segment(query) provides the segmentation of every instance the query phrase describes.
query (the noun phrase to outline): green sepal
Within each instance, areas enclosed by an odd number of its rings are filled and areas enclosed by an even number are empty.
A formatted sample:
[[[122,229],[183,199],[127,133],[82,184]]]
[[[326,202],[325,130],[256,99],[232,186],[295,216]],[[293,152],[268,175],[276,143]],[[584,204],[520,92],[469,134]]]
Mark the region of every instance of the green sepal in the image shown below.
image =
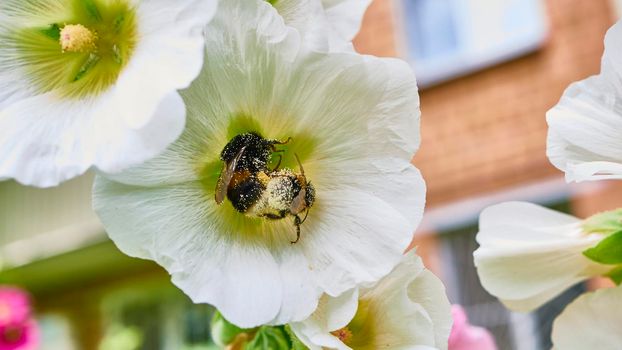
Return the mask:
[[[582,226],[583,231],[587,233],[599,233],[608,235],[622,230],[622,208],[620,208],[615,210],[603,212],[592,216],[583,221]]]
[[[59,25],[57,24],[53,24],[48,27],[41,30],[41,33],[55,41],[59,41],[60,39],[60,34],[61,30]]]
[[[586,249],[583,254],[590,259],[596,262],[604,264],[622,264],[622,231],[618,231],[608,236],[601,241],[594,247]]]
[[[622,284],[622,265],[621,265],[614,268],[608,272],[605,276],[609,278],[617,285],[618,285]]]
[[[291,346],[291,350],[308,350],[308,347],[303,344],[291,329],[292,328],[288,325],[287,324],[284,328],[286,332],[289,337]]]
[[[252,330],[240,328],[229,322],[224,318],[220,312],[216,311],[213,316],[211,322],[211,334],[214,341],[217,345],[224,347],[232,343],[239,334],[244,333],[252,332]]]
[[[290,350],[290,343],[285,331],[282,327],[278,327],[262,326],[251,341],[244,346],[244,350]]]

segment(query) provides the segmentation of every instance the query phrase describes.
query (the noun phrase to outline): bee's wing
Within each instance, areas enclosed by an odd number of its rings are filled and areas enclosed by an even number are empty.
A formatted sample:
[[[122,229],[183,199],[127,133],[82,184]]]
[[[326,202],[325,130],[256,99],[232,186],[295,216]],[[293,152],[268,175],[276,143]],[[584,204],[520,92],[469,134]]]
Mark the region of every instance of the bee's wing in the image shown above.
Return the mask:
[[[238,163],[242,155],[245,150],[246,146],[244,146],[229,163],[225,163],[221,172],[221,174],[218,180],[216,189],[215,194],[215,200],[217,204],[221,204],[224,200],[226,196],[229,184],[232,179]]]
[[[295,215],[301,212],[305,209],[306,205],[305,201],[306,193],[306,188],[302,188],[296,197],[295,196],[290,207],[290,212]]]

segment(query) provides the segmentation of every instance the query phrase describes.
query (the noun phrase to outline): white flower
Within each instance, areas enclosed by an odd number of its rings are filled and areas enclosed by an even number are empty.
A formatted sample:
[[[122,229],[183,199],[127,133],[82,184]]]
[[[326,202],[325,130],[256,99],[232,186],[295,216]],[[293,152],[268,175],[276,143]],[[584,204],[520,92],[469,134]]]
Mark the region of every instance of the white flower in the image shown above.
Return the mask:
[[[613,267],[594,262],[582,254],[585,250],[598,244],[606,235],[598,233],[589,234],[582,231],[580,219],[532,204],[520,202],[508,202],[489,207],[483,211],[480,217],[477,239],[480,246],[474,253],[475,264],[482,284],[487,291],[500,299],[507,307],[519,311],[528,311],[538,307],[562,292],[569,287],[585,279],[607,273]]]
[[[301,341],[312,350],[331,349],[352,349],[363,350],[390,349],[394,350],[405,349],[447,349],[448,339],[452,325],[451,306],[446,296],[444,286],[436,276],[424,268],[422,261],[415,253],[406,253],[399,265],[387,276],[370,288],[361,288],[360,295],[356,289],[336,298],[324,295],[321,299],[317,310],[306,321],[291,324],[292,329]]]
[[[338,36],[347,41],[352,41],[358,32],[360,28],[363,16],[368,7],[371,3],[371,0],[322,0],[322,4],[329,22]]]
[[[364,13],[372,0],[272,0],[270,1],[283,18],[286,24],[295,28],[299,31],[305,45],[317,50],[344,51],[354,51],[351,42],[359,31]]]
[[[203,58],[203,43],[202,30],[214,11],[216,0],[114,0],[3,0],[0,4],[0,145],[0,178],[14,178],[22,183],[44,187],[52,186],[83,173],[92,165],[106,172],[115,172],[155,156],[179,136],[184,127],[185,110],[183,101],[176,90],[187,87],[200,71]]]
[[[553,325],[552,338],[555,350],[583,350],[587,349],[610,350],[620,350],[622,343],[622,333],[619,328],[622,323],[622,287],[603,289],[582,295],[570,304],[555,321]]]
[[[576,181],[608,179],[622,179],[622,173],[622,96],[622,23],[618,22],[608,32],[605,38],[605,50],[602,60],[601,74],[570,85],[557,105],[546,114],[549,127],[547,154],[550,160],[556,167],[565,172],[567,181]]]
[[[183,135],[157,158],[117,175],[97,178],[94,191],[94,205],[110,236],[126,254],[156,260],[173,275],[173,281],[196,302],[205,302],[216,306],[228,321],[245,328],[267,323],[280,324],[302,320],[309,316],[323,293],[335,296],[364,283],[375,282],[388,273],[398,262],[420,220],[424,206],[425,186],[419,171],[409,162],[419,143],[419,102],[414,75],[406,63],[393,59],[382,59],[350,53],[310,53],[301,48],[297,32],[286,26],[268,3],[259,1],[227,1],[219,4],[217,15],[206,29],[207,53],[203,71],[190,88],[182,93],[188,107],[188,121]],[[285,151],[273,154],[271,168],[282,156],[281,168],[300,173],[297,156],[316,192],[316,199],[301,229],[301,238],[295,245],[296,231],[293,216],[284,211],[285,218],[276,221],[256,217],[257,207],[248,210],[249,216],[235,211],[228,196],[220,206],[214,201],[218,179],[222,172],[221,151],[236,135],[255,131],[267,139],[291,140],[275,147]],[[244,179],[259,181],[269,180],[269,170],[240,173],[235,183]],[[240,201],[246,197],[232,195]]]

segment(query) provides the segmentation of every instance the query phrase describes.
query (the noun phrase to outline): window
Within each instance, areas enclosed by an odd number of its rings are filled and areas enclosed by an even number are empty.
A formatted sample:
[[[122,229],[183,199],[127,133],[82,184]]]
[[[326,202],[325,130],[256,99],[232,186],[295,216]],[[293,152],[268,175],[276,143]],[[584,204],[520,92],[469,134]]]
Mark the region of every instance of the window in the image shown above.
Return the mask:
[[[536,50],[546,38],[546,25],[542,0],[401,0],[408,55],[414,66],[420,85],[425,87],[499,63]]]

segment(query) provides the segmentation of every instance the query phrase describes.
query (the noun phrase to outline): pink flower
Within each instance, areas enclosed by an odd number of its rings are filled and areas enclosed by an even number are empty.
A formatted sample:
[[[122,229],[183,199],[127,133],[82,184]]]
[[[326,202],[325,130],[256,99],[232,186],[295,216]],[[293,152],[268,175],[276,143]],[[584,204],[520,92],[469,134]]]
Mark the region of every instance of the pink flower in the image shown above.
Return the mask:
[[[30,297],[25,291],[14,287],[0,286],[0,350],[33,350],[37,348],[39,344],[39,329],[31,314]]]
[[[452,315],[454,322],[449,339],[449,350],[497,350],[494,340],[489,331],[484,328],[473,326],[469,324],[465,311],[460,305],[452,305]]]
[[[9,324],[23,323],[28,320],[31,314],[30,301],[29,295],[24,291],[14,287],[0,286],[0,328]]]
[[[0,350],[35,350],[39,345],[40,340],[39,329],[37,323],[31,319],[21,323],[17,323],[0,327]]]

